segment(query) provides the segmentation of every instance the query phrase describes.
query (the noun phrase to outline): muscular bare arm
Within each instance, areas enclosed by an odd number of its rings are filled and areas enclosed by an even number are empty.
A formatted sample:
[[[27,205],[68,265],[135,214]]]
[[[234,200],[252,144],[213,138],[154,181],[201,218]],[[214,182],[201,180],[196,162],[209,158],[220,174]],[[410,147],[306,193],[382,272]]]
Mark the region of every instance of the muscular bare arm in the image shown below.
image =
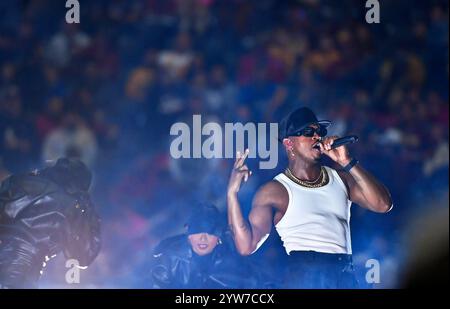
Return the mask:
[[[372,175],[358,164],[350,170],[350,174],[341,170],[339,174],[348,188],[350,200],[365,208],[375,212],[383,213],[389,211],[392,206],[392,201],[391,196],[387,188]],[[343,167],[345,167],[351,160],[350,156],[346,147],[341,146],[331,150],[331,146],[337,137],[336,135],[325,139],[320,146],[322,152],[330,157],[330,158]]]
[[[237,194],[229,194],[227,199],[228,203],[228,217],[229,227],[232,233],[237,251],[242,255],[250,255],[257,247],[258,242],[267,234],[270,232],[272,221],[272,211],[270,206],[266,205],[259,205],[253,204],[251,212],[249,216],[249,222],[243,217],[237,196]]]
[[[253,200],[252,207],[248,220],[243,216],[237,195],[241,185],[242,181],[246,182],[251,174],[244,162],[248,152],[247,150],[242,156],[239,153],[230,177],[227,194],[228,216],[229,227],[232,233],[237,250],[242,255],[249,255],[255,251],[259,242],[270,232],[273,220],[274,207],[281,201],[280,196],[286,198],[287,193],[280,183],[275,181],[269,182],[258,190]]]
[[[372,175],[358,164],[351,169],[349,173],[343,172],[339,172],[339,174],[346,184],[349,190],[349,197],[351,201],[363,207],[375,212],[384,213],[390,210],[392,206],[392,200],[389,192],[385,186],[381,183]]]

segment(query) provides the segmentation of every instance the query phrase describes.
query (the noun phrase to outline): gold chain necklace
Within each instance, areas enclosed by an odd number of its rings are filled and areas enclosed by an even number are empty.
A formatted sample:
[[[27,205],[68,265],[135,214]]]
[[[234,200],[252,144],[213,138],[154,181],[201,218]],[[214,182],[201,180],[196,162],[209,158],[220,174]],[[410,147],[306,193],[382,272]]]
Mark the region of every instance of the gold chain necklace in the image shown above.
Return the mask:
[[[318,176],[315,180],[311,181],[303,180],[294,175],[290,169],[288,167],[288,173],[294,178],[301,182],[310,184],[311,185],[317,184],[321,179],[323,176],[323,169],[321,168]]]
[[[297,183],[308,186],[309,187],[316,185],[321,181],[323,180],[323,171],[321,168],[318,178],[312,181],[309,181],[303,180],[294,175],[290,169],[288,167],[286,171],[286,172],[289,177]]]
[[[286,176],[293,181],[298,184],[304,187],[311,188],[316,188],[321,187],[327,184],[329,180],[328,175],[324,167],[321,167],[321,171],[318,178],[315,181],[311,182],[306,181],[302,180],[295,176],[289,168],[288,167],[285,171]]]

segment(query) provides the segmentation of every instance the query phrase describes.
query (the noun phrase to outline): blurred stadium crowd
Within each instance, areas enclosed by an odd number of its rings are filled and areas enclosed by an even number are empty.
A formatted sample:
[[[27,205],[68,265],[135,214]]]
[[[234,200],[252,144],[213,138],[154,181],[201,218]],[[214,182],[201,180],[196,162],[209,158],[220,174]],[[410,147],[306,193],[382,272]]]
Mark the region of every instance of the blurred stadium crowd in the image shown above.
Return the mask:
[[[66,24],[64,1],[0,1],[0,165],[0,180],[9,174],[42,167],[48,161],[65,155],[80,156],[95,172],[94,197],[103,221],[103,249],[96,262],[80,276],[82,287],[149,287],[147,275],[152,249],[161,239],[183,231],[184,220],[198,200],[209,200],[225,211],[225,191],[232,160],[172,160],[169,153],[170,126],[177,121],[189,121],[195,113],[211,122],[278,122],[282,116],[295,107],[308,106],[324,118],[333,120],[332,134],[358,134],[361,141],[351,147],[351,152],[389,187],[395,202],[394,211],[384,217],[353,207],[352,233],[354,256],[362,287],[394,287],[404,254],[400,235],[408,217],[421,210],[448,206],[448,107],[449,58],[448,37],[448,1],[381,1],[381,24],[366,24],[364,1],[349,0],[337,1],[315,0],[281,1],[206,0],[80,1],[81,24]],[[270,265],[275,277],[280,271],[283,252],[276,234],[251,259]],[[248,212],[252,194],[260,184],[282,170],[283,160],[277,170],[257,170],[256,160],[249,160],[256,172],[242,194],[243,203]],[[42,287],[67,286],[64,282],[64,262],[58,261],[44,272]],[[371,258],[379,259],[382,271],[380,284],[365,284],[365,261]],[[447,201],[438,206],[432,205],[442,198]]]

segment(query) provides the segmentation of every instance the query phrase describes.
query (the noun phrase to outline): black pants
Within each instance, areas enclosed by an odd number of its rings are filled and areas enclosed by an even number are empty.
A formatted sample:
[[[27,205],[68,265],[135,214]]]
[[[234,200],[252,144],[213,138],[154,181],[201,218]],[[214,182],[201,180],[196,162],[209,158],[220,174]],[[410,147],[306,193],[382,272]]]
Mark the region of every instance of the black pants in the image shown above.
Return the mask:
[[[353,289],[358,287],[356,279],[351,255],[343,254],[336,254],[322,253],[311,251],[296,251],[290,253],[288,258],[289,264],[285,280],[286,288],[299,289]]]

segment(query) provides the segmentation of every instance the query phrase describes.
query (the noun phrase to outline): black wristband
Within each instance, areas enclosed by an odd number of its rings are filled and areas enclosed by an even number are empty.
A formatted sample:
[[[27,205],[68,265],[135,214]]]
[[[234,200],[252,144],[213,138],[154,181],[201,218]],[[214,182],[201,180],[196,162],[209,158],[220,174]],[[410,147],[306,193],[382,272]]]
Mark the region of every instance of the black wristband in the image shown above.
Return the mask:
[[[347,172],[351,172],[350,171],[355,165],[359,163],[359,160],[358,160],[354,158],[344,167],[343,166],[343,170]]]

